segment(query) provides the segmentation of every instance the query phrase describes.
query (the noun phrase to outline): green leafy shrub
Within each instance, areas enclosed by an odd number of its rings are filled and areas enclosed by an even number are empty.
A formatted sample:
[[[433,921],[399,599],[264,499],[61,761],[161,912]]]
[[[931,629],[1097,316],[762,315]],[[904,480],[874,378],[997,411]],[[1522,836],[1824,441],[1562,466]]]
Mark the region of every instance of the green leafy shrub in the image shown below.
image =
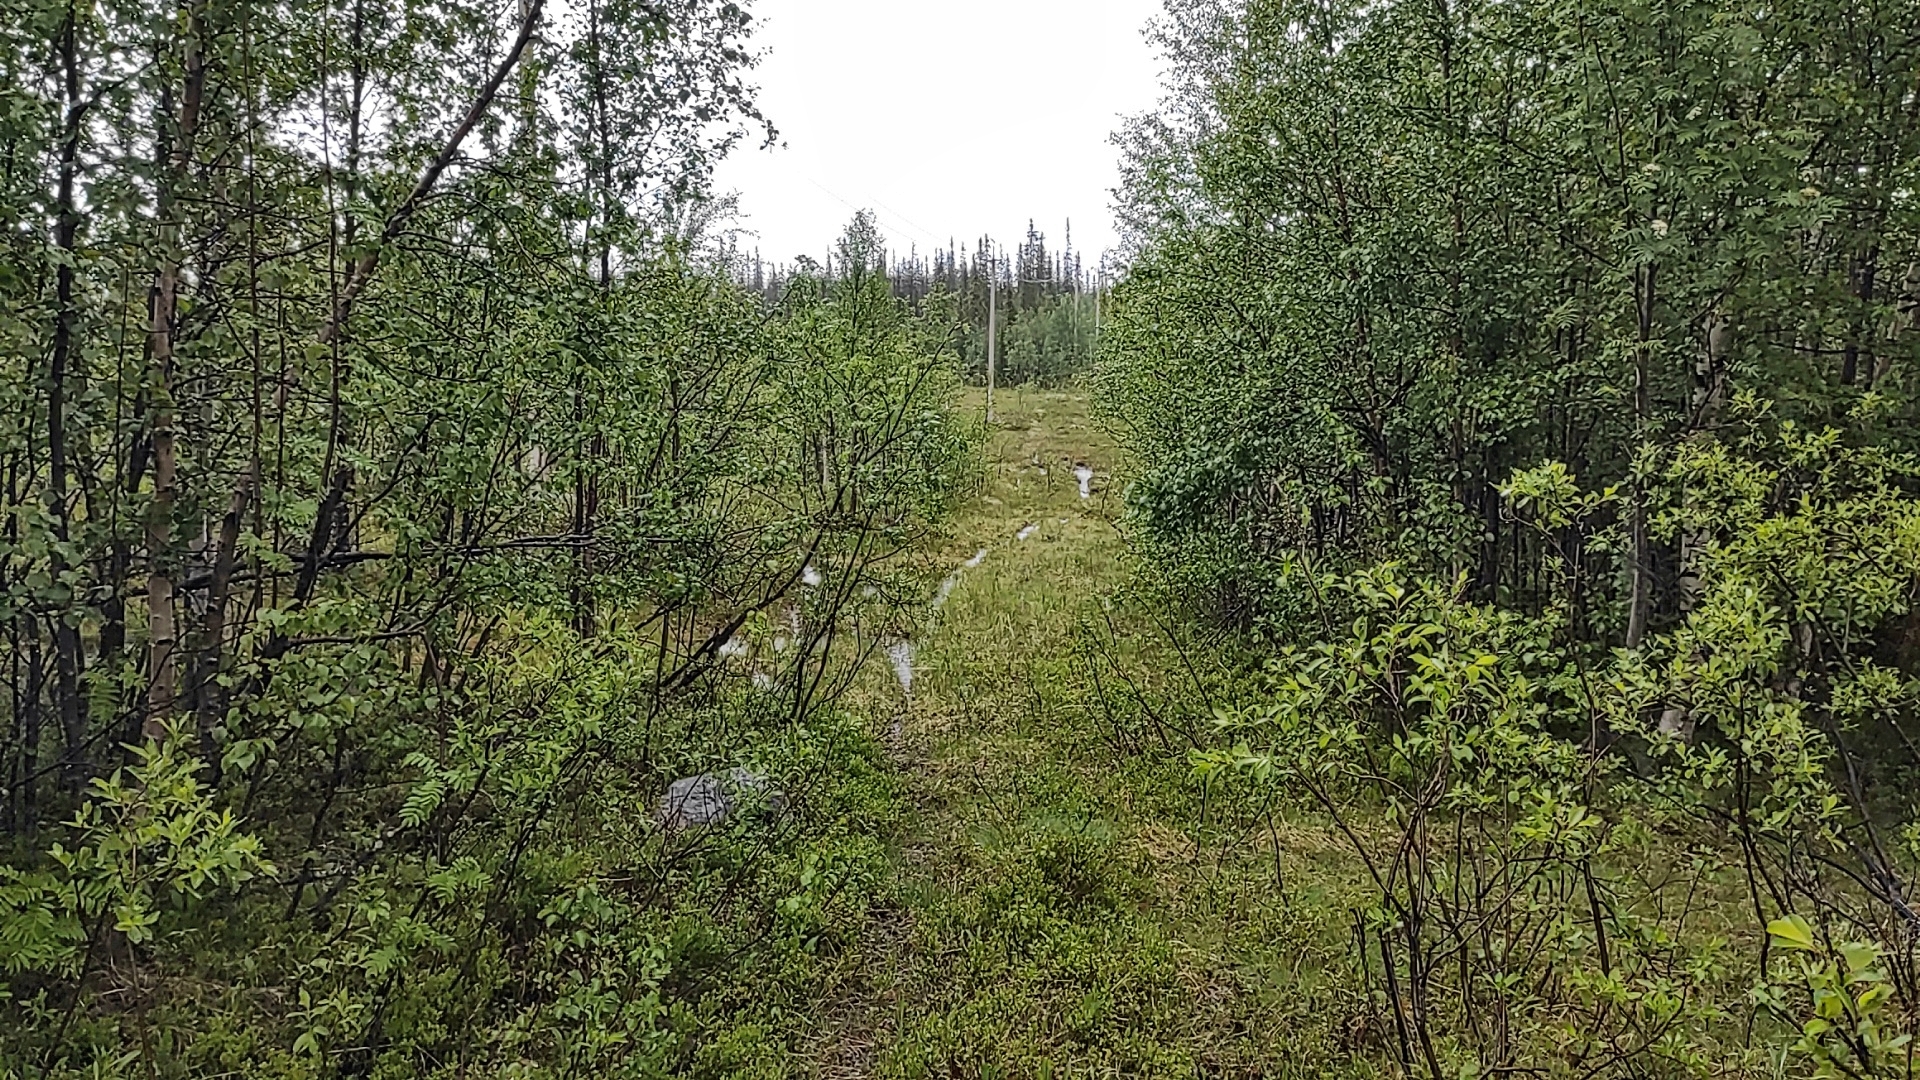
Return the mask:
[[[45,853],[45,865],[34,868],[0,867],[0,970],[9,976],[34,975],[56,977],[65,986],[84,980],[115,938],[133,946],[189,935],[205,901],[275,870],[263,857],[259,839],[242,831],[233,811],[219,808],[201,779],[205,764],[191,753],[191,739],[176,730],[163,741],[138,748],[133,764],[91,784],[89,795]],[[0,1000],[11,994],[0,984]]]
[[[1789,1004],[1789,997],[1805,1000],[1804,1011],[1812,1013],[1800,1025],[1801,1038],[1791,1048],[1813,1060],[1815,1076],[1825,1080],[1842,1077],[1910,1076],[1912,1060],[1906,1049],[1913,1035],[1889,1028],[1887,1014],[1891,991],[1878,946],[1855,941],[1830,946],[1803,917],[1789,916],[1768,924],[1770,942],[1783,953],[1771,979],[1755,992],[1759,1004],[1791,1023],[1802,1011]]]
[[[1374,905],[1356,913],[1355,942],[1406,1065],[1433,1074],[1551,1060],[1598,1061],[1603,1071],[1667,1065],[1714,1072],[1754,1066],[1736,1035],[1740,983],[1756,986],[1768,1022],[1792,1016],[1787,997],[1810,994],[1814,1018],[1768,1036],[1832,1076],[1884,1069],[1907,1042],[1911,934],[1903,894],[1913,872],[1911,795],[1879,786],[1853,747],[1896,733],[1914,705],[1909,682],[1882,664],[1886,628],[1913,596],[1916,507],[1906,458],[1771,420],[1763,406],[1744,400],[1745,439],[1691,445],[1648,470],[1658,525],[1691,553],[1686,617],[1635,648],[1601,654],[1573,634],[1567,606],[1534,616],[1468,601],[1462,581],[1444,587],[1391,566],[1319,583],[1327,631],[1310,647],[1284,650],[1271,664],[1263,703],[1221,716],[1223,730],[1240,741],[1196,754],[1203,776],[1244,773],[1300,791],[1335,821],[1375,885]],[[1619,487],[1585,494],[1562,466],[1519,473],[1506,489],[1518,514],[1548,534],[1577,524],[1621,497]],[[1778,947],[1810,954],[1795,980],[1783,980],[1727,946],[1765,925]],[[1866,943],[1818,947],[1795,909],[1816,909]],[[1673,890],[1716,900],[1675,908]],[[1565,593],[1582,585],[1571,569],[1554,586]]]
[[[680,1076],[729,1059],[776,1060],[806,1040],[806,1009],[861,941],[887,858],[885,825],[896,806],[891,769],[863,724],[834,705],[864,657],[855,625],[896,621],[905,553],[973,480],[978,430],[952,410],[959,378],[927,329],[872,283],[801,284],[770,318],[721,278],[666,255],[597,290],[520,313],[503,336],[517,363],[500,365],[467,426],[431,443],[440,470],[399,466],[391,501],[363,507],[352,559],[231,626],[204,701],[171,740],[149,746],[38,853],[24,847],[0,877],[0,1063],[56,1076],[187,1076],[242,1068],[254,1076]],[[737,767],[764,773],[783,795],[713,828],[668,835],[653,817],[670,780]],[[605,494],[591,546],[556,540],[589,487]],[[445,530],[464,516],[490,535],[451,555]],[[565,392],[585,385],[596,402],[584,441]],[[299,567],[249,531],[263,565],[297,577]]]

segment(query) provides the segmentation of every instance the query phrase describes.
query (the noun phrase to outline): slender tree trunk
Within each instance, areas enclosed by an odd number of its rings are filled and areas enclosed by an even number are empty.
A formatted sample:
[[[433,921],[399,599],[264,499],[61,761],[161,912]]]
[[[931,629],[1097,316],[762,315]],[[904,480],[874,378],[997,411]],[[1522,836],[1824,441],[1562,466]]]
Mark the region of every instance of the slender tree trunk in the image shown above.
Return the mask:
[[[1852,386],[1861,381],[1861,371],[1863,360],[1869,380],[1875,369],[1874,356],[1869,343],[1872,326],[1869,310],[1874,300],[1878,265],[1878,247],[1871,244],[1851,260],[1849,279],[1850,288],[1859,306],[1849,323],[1848,338],[1843,350],[1841,381],[1843,385]]]
[[[59,158],[55,247],[63,254],[56,269],[56,308],[48,375],[47,434],[49,453],[48,505],[56,541],[49,557],[49,573],[56,585],[69,577],[67,548],[71,540],[67,414],[67,396],[75,354],[77,310],[75,291],[75,255],[81,218],[76,201],[79,142],[85,110],[79,87],[77,7],[70,1],[63,20],[59,44],[66,108]],[[69,616],[79,614],[78,591],[50,620],[55,657],[55,704],[63,736],[67,786],[77,791],[85,770],[86,719],[79,687],[83,644],[77,623]]]
[[[571,387],[574,455],[572,535],[575,544],[569,596],[572,627],[582,637],[591,637],[595,631],[591,588],[593,565],[588,539],[595,507],[591,487],[592,451],[590,445],[581,445],[587,421],[586,400],[588,378],[582,362],[576,355]]]
[[[174,656],[177,642],[173,584],[168,563],[172,539],[172,515],[176,492],[175,416],[166,383],[171,371],[171,326],[178,279],[170,268],[163,271],[152,306],[152,376],[157,393],[152,424],[154,490],[146,527],[149,565],[147,588],[148,636],[147,654],[149,686],[143,735],[150,739],[163,738],[175,698]]]
[[[1650,618],[1653,588],[1647,498],[1644,486],[1636,486],[1630,511],[1629,530],[1630,589],[1628,621],[1625,640],[1626,648],[1637,648],[1643,642]],[[1657,283],[1657,267],[1649,262],[1639,273],[1637,287],[1638,340],[1634,353],[1634,379],[1633,400],[1636,440],[1643,441],[1650,432],[1652,417],[1651,363],[1653,314]]]
[[[586,333],[589,357],[606,348],[601,336],[612,286],[611,263],[613,240],[613,153],[603,52],[600,4],[591,0],[587,7],[589,57],[586,72],[591,104],[589,132],[593,182],[597,188],[593,218],[587,231],[588,249],[596,260],[598,291],[594,305],[588,310]],[[576,542],[570,598],[574,631],[586,639],[598,631],[592,585],[595,572],[595,541],[601,496],[598,473],[606,455],[606,443],[598,425],[602,411],[598,399],[590,410],[588,397],[599,398],[600,386],[587,366],[576,366],[573,385],[576,444],[591,426],[583,452],[576,453],[573,530]]]
[[[223,696],[218,693],[216,680],[221,662],[231,584],[242,526],[255,486],[254,472],[249,468],[236,485],[213,552],[207,607],[196,653],[196,667],[190,686],[191,699],[196,713],[201,753],[211,755],[214,749],[213,728],[222,711]]]
[[[1703,342],[1695,362],[1689,426],[1696,431],[1711,431],[1716,422],[1723,392],[1723,377],[1731,344],[1731,325],[1727,315],[1716,308],[1707,318]],[[1711,542],[1705,529],[1689,526],[1681,536],[1676,579],[1676,602],[1679,614],[1683,618],[1695,609],[1702,586],[1697,565]],[[1660,732],[1687,741],[1693,737],[1694,725],[1690,710],[1675,702],[1664,709],[1659,722]]]
[[[44,691],[44,664],[36,625],[33,619],[23,616],[16,622],[25,645],[25,668],[23,684],[16,694],[16,706],[22,718],[22,746],[17,817],[21,833],[31,837],[38,827],[38,774],[43,733],[42,695]]]
[[[148,699],[143,735],[151,739],[162,738],[177,695],[176,659],[178,635],[175,613],[175,585],[172,578],[173,518],[177,494],[176,404],[172,389],[181,269],[179,258],[181,227],[174,219],[176,194],[185,186],[200,118],[207,77],[204,44],[205,5],[197,2],[189,11],[184,37],[184,83],[168,163],[158,184],[158,214],[160,225],[160,259],[152,292],[149,329],[149,370],[154,487],[147,523],[148,564]]]
[[[1726,313],[1716,309],[1707,318],[1703,342],[1695,363],[1689,426],[1695,431],[1711,431],[1716,423],[1723,396],[1725,371],[1731,346],[1731,325]],[[1697,568],[1698,560],[1709,543],[1705,531],[1690,527],[1681,538],[1677,584],[1679,612],[1684,615],[1694,609],[1701,587]]]

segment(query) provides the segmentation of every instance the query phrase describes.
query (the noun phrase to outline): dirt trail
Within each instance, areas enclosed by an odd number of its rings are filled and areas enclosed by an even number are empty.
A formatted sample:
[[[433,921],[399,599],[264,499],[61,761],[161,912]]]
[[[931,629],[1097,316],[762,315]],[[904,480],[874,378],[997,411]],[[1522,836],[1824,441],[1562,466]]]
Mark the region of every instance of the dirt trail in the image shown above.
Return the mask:
[[[898,837],[896,907],[871,913],[857,966],[816,1065],[818,1075],[835,1080],[898,1074],[901,1046],[934,1003],[925,1000],[940,978],[919,923],[958,891],[972,856],[956,839],[976,829],[979,817],[996,813],[991,792],[956,790],[1020,767],[1001,740],[1044,692],[1035,665],[1058,663],[1069,646],[1076,618],[1118,579],[1120,544],[1114,525],[1114,448],[1090,417],[1084,392],[1004,392],[987,442],[988,472],[981,491],[958,512],[937,559],[951,569],[936,587],[914,634],[890,642],[877,659],[894,701],[868,710],[881,717],[911,812]]]

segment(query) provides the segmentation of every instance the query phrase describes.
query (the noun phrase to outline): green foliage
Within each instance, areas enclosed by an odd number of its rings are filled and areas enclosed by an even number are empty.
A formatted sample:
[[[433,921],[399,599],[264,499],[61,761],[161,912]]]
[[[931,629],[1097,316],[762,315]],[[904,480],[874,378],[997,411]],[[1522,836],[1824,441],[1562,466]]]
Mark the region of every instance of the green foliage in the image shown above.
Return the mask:
[[[1055,387],[1088,370],[1092,357],[1097,301],[1090,294],[1064,293],[1048,299],[1035,309],[1013,315],[1004,334],[998,376],[1003,385],[1035,384]]]
[[[2,1060],[17,1067],[44,1060],[51,1075],[195,1075],[241,1064],[254,1076],[326,1076],[355,1061],[378,1075],[445,1075],[451,1061],[503,1075],[723,1075],[700,1064],[773,1008],[803,1012],[835,954],[856,946],[888,856],[877,838],[896,809],[893,781],[865,729],[844,714],[814,712],[804,724],[734,731],[737,742],[758,746],[749,762],[790,785],[791,811],[768,819],[741,815],[723,831],[673,840],[645,822],[657,789],[655,755],[691,750],[704,718],[683,714],[649,731],[608,718],[631,715],[651,698],[646,638],[606,635],[589,651],[556,625],[514,641],[487,660],[487,697],[472,696],[448,723],[445,750],[409,756],[410,781],[394,785],[386,828],[420,848],[376,851],[360,870],[287,920],[285,899],[233,892],[254,876],[273,871],[194,778],[199,765],[176,739],[151,750],[122,780],[103,781],[44,871],[11,872],[5,886],[7,959],[20,999]],[[60,1019],[82,963],[106,959],[102,927],[116,927],[152,977],[172,986],[136,1018],[105,1014],[77,1025]],[[776,1044],[804,1039],[805,1028],[781,1023],[762,1034]],[[281,1006],[261,1010],[257,995],[274,994]],[[21,982],[23,973],[60,978],[58,982]],[[226,984],[232,994],[185,989]]]
[[[1223,711],[1223,733],[1194,756],[1209,783],[1247,774],[1304,799],[1334,821],[1373,885],[1352,931],[1377,1016],[1403,1068],[1435,1076],[1506,1068],[1572,1075],[1740,1072],[1762,1068],[1763,1046],[1813,1072],[1871,1074],[1912,1027],[1914,752],[1917,469],[1911,457],[1920,270],[1920,129],[1881,76],[1920,70],[1920,49],[1890,31],[1916,13],[1822,1],[1781,8],[1738,4],[1299,4],[1171,4],[1158,36],[1168,55],[1167,98],[1123,133],[1123,211],[1134,252],[1111,307],[1096,380],[1108,419],[1134,455],[1128,522],[1154,581],[1206,620],[1248,630],[1275,655],[1260,702]],[[1786,978],[1740,947],[1794,912],[1861,946],[1821,954]],[[1773,1004],[1748,1035],[1744,991],[1759,985]],[[1810,1033],[1783,1002],[1805,995],[1822,1025]]]
[[[1680,617],[1675,547],[1648,534],[1634,466],[1647,443],[1666,454],[1718,432],[1730,401],[1745,391],[1772,396],[1782,417],[1819,429],[1866,405],[1878,418],[1871,441],[1895,450],[1910,446],[1920,290],[1920,202],[1914,201],[1920,122],[1894,109],[1885,73],[1920,69],[1911,40],[1853,28],[1906,26],[1915,12],[1814,0],[1786,9],[1715,0],[1679,4],[1308,4],[1254,0],[1237,4],[1173,3],[1157,34],[1169,60],[1165,100],[1123,132],[1122,216],[1131,234],[1132,260],[1110,306],[1100,365],[1101,402],[1135,454],[1134,529],[1159,573],[1186,582],[1197,611],[1245,626],[1269,612],[1297,630],[1287,559],[1306,557],[1345,571],[1394,557],[1443,578],[1465,571],[1476,598],[1533,604],[1543,563],[1571,562],[1584,578],[1575,617],[1615,641]],[[1548,537],[1509,527],[1495,490],[1509,473],[1559,459],[1574,473],[1618,479],[1624,497],[1578,536]],[[1837,149],[1841,144],[1876,147],[1866,159]]]
[[[1458,586],[1411,583],[1394,567],[1325,582],[1330,602],[1354,618],[1308,650],[1284,653],[1272,663],[1265,702],[1220,718],[1235,745],[1195,753],[1202,777],[1221,778],[1229,770],[1306,793],[1333,819],[1374,886],[1370,904],[1356,912],[1355,946],[1373,987],[1378,1027],[1391,1031],[1402,1066],[1435,1076],[1552,1062],[1592,1062],[1603,1072],[1666,1065],[1725,1069],[1739,1060],[1731,1035],[1725,948],[1667,911],[1669,886],[1641,878],[1637,861],[1664,844],[1633,818],[1645,805],[1610,788],[1610,759],[1560,734],[1587,726],[1591,690],[1543,622],[1463,601]]]
[[[770,313],[717,265],[703,208],[711,163],[755,126],[746,6],[708,1],[412,8],[373,1],[345,6],[52,7],[0,29],[7,242],[0,250],[0,626],[15,662],[0,735],[0,1072],[57,1076],[683,1076],[760,1004],[804,1001],[858,922],[876,867],[874,747],[833,705],[865,653],[856,625],[896,620],[906,553],[973,479],[977,430],[953,416],[956,366],[925,327],[867,289],[824,292]],[[786,795],[696,837],[665,836],[653,812],[673,779],[753,768]],[[765,1042],[796,1040],[794,1024],[772,1024]]]
[[[1760,1004],[1789,1019],[1788,993],[1805,998],[1809,1015],[1801,1025],[1801,1038],[1792,1048],[1814,1062],[1814,1075],[1820,1078],[1902,1076],[1910,1074],[1906,1049],[1912,1034],[1891,1032],[1885,1024],[1890,988],[1877,945],[1855,942],[1828,947],[1804,918],[1793,915],[1771,922],[1767,929],[1772,945],[1783,953],[1779,967],[1789,969],[1755,992]]]
[[[1773,1018],[1790,1018],[1789,998],[1807,994],[1815,1014],[1790,1044],[1824,1075],[1872,1075],[1896,1060],[1909,1035],[1901,1003],[1913,992],[1880,959],[1910,955],[1902,895],[1915,865],[1906,844],[1881,838],[1887,822],[1912,820],[1911,795],[1877,786],[1856,745],[1889,745],[1914,706],[1910,682],[1873,659],[1888,620],[1905,612],[1914,589],[1912,465],[1901,455],[1846,443],[1837,430],[1811,434],[1749,401],[1737,406],[1750,425],[1742,438],[1689,444],[1647,470],[1658,529],[1685,537],[1698,569],[1685,619],[1637,648],[1600,655],[1575,635],[1562,607],[1540,617],[1467,601],[1464,581],[1442,588],[1391,565],[1318,584],[1326,635],[1307,649],[1285,648],[1271,664],[1263,703],[1221,716],[1229,741],[1194,755],[1204,778],[1240,773],[1304,793],[1335,821],[1376,888],[1355,929],[1362,956],[1377,958],[1402,1062],[1432,1074],[1610,1052],[1609,1070],[1640,1060],[1722,1072],[1754,1064],[1734,1049],[1735,991],[1744,978]],[[1796,916],[1766,921],[1766,912],[1814,907],[1873,940],[1807,960],[1794,978],[1737,963],[1712,912],[1673,908],[1670,890],[1748,895],[1750,928],[1766,924],[1776,947],[1815,952],[1814,932]],[[1505,488],[1515,510],[1548,535],[1575,527],[1619,498],[1617,487],[1588,494],[1562,465],[1516,474]],[[1744,882],[1684,852],[1698,822]],[[1644,747],[1640,775],[1625,771],[1618,749]],[[1666,876],[1643,873],[1648,860],[1669,865]]]
[[[241,831],[232,810],[218,809],[199,777],[204,765],[190,753],[190,740],[176,731],[164,741],[138,748],[134,764],[92,784],[89,797],[65,826],[66,836],[46,848],[44,868],[0,867],[0,970],[10,977],[33,974],[81,978],[109,932],[136,946],[160,936],[184,934],[212,894],[235,888],[275,869],[262,858],[259,840]]]
[[[858,491],[861,507],[887,526],[906,527],[935,518],[951,510],[951,500],[977,475],[976,432],[951,409],[960,384],[957,367],[944,352],[942,328],[932,319],[913,317],[891,293],[880,263],[882,252],[875,223],[865,214],[856,217],[839,243],[839,275],[829,280],[803,276],[788,284],[773,331],[775,370],[770,381],[779,397],[779,414],[771,419],[786,440],[766,465],[817,476],[823,488]]]

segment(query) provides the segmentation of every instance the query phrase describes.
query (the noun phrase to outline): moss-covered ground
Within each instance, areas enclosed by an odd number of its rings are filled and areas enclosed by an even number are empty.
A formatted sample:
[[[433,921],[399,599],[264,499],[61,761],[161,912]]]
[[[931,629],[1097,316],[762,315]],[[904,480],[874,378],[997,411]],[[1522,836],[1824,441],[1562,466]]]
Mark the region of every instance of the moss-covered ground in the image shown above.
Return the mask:
[[[1126,544],[1118,527],[1121,464],[1080,391],[1003,391],[988,433],[988,475],[952,523],[939,562],[959,570],[947,599],[918,626],[911,694],[903,693],[887,663],[874,663],[852,699],[878,730],[890,730],[899,780],[890,872],[834,988],[802,1072],[828,1077],[1317,1076],[1375,1074],[1388,1058],[1344,972],[1357,869],[1325,826],[1297,809],[1254,803],[1246,793],[1209,792],[1192,776],[1183,733],[1208,715],[1207,693],[1231,693],[1232,679],[1217,669],[1220,642],[1187,641],[1152,601],[1131,593]],[[1081,497],[1075,466],[1094,469],[1091,497]]]

